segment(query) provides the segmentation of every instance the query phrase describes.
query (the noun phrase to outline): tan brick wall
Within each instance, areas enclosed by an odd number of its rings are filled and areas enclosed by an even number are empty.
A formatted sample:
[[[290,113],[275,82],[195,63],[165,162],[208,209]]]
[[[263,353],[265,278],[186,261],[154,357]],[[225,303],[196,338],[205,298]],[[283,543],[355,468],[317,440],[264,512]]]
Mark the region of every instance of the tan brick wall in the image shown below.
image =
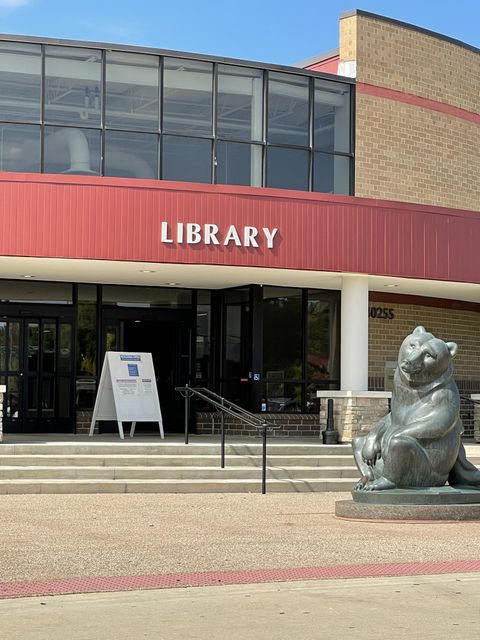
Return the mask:
[[[341,61],[349,61],[356,60],[357,54],[357,45],[356,38],[357,20],[355,16],[349,18],[341,19],[339,25],[339,57]]]
[[[369,318],[369,377],[384,377],[385,361],[397,360],[399,347],[405,337],[410,334],[417,325],[424,325],[427,330],[443,340],[457,342],[459,349],[454,361],[455,379],[460,380],[471,380],[480,381],[480,313],[472,311],[448,309],[410,304],[397,304],[390,302],[377,302],[370,302],[370,307],[385,307],[393,310],[396,317],[392,320],[385,320],[374,318]]]
[[[356,98],[355,194],[359,196],[388,199],[475,210],[480,210],[480,182],[478,178],[480,166],[480,125],[451,115],[385,98],[371,96],[358,91]],[[341,19],[340,24],[340,60],[357,60],[357,81],[407,93],[480,114],[480,55],[461,46],[399,25],[361,15]]]
[[[480,104],[478,98],[480,91],[480,54],[441,38],[426,34],[421,31],[365,16],[356,16],[357,23],[355,40],[356,44],[357,76],[358,81],[405,92],[465,109],[480,114]]]
[[[385,362],[397,362],[399,348],[403,340],[419,323],[438,337],[458,344],[458,352],[454,360],[454,376],[461,395],[468,396],[473,393],[480,393],[480,314],[474,311],[446,309],[438,307],[375,301],[370,303],[370,307],[391,308],[396,316],[393,320],[369,319],[369,389],[379,391],[384,390]],[[474,404],[462,398],[460,411],[466,437],[474,436]]]
[[[356,178],[355,195],[360,196],[396,200],[480,211],[480,129],[479,125],[430,110],[386,99],[358,93],[356,103]]]

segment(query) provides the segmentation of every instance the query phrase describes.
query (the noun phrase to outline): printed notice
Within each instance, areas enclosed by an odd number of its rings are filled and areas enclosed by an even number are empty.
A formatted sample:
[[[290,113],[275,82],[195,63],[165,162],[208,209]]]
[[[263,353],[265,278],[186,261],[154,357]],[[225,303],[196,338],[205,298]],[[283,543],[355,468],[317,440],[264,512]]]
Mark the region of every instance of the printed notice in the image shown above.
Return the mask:
[[[128,370],[129,376],[139,376],[138,364],[128,364]]]
[[[153,388],[152,379],[148,379],[142,378],[141,383],[141,392],[146,396],[152,396],[153,394]]]
[[[137,395],[138,393],[137,384],[137,380],[123,379],[117,379],[116,381],[117,387],[119,391],[122,395]]]

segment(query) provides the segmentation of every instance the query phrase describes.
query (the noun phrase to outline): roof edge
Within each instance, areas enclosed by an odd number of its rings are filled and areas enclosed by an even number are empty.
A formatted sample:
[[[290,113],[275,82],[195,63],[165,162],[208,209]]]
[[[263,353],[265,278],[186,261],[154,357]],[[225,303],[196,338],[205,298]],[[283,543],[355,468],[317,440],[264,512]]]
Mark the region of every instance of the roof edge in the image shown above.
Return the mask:
[[[340,20],[354,16],[362,16],[372,18],[415,31],[431,37],[451,43],[478,54],[480,54],[480,49],[472,45],[446,35],[409,23],[385,16],[359,9],[355,9],[341,13],[339,17]]]
[[[103,49],[109,52],[137,53],[160,56],[191,59],[228,65],[247,67],[254,67],[259,69],[290,73],[297,73],[307,75],[355,84],[355,79],[330,73],[311,70],[292,65],[281,64],[233,58],[215,55],[158,48],[153,47],[127,44],[120,44],[97,41],[68,39],[37,36],[28,36],[17,34],[0,33],[0,42],[13,42],[35,44],[51,46],[67,46],[81,48],[88,48]]]
[[[337,48],[328,51],[324,53],[318,54],[306,59],[293,64],[292,66],[301,68],[305,68],[311,65],[339,56],[339,49]]]

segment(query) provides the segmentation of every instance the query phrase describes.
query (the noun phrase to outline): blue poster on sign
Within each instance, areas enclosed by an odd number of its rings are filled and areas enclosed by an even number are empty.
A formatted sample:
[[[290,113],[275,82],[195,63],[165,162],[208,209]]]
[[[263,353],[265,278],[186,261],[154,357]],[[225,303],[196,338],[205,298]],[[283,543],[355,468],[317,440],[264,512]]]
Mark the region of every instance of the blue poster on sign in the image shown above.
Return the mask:
[[[128,370],[129,376],[139,376],[138,365],[136,364],[128,364]]]

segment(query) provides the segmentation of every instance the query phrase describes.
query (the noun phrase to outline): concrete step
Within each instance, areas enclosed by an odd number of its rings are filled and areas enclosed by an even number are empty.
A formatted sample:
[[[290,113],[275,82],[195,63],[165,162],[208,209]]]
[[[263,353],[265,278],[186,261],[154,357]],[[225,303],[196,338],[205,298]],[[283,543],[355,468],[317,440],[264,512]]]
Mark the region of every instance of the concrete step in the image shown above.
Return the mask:
[[[178,443],[161,442],[151,443],[135,443],[127,440],[110,443],[104,443],[92,441],[92,443],[44,443],[14,444],[0,443],[0,455],[98,455],[166,455],[170,456],[186,455],[220,455],[220,444],[204,444],[192,443],[187,445]],[[347,454],[351,452],[351,445],[323,445],[316,442],[309,444],[300,444],[276,443],[273,439],[268,442],[267,449],[269,455],[318,455],[322,456]],[[226,455],[250,455],[257,456],[262,454],[262,445],[260,441],[249,443],[234,443],[226,445]]]
[[[154,480],[158,479],[185,480],[193,480],[236,479],[241,480],[261,478],[261,469],[257,467],[228,467],[223,469],[219,467],[151,467],[146,466],[132,467],[56,466],[1,466],[0,471],[0,480],[37,479],[49,479],[53,480],[68,479],[101,479],[118,480],[137,479]],[[355,467],[278,467],[268,466],[267,471],[267,477],[277,479],[311,478],[315,479],[353,477],[356,472]]]
[[[0,480],[0,494],[83,494],[106,493],[236,493],[261,492],[261,480],[241,480],[237,479],[207,480],[202,481],[161,479],[153,480],[109,480],[87,479],[51,480],[36,481],[28,480]],[[356,477],[338,479],[317,479],[306,478],[271,480],[267,481],[267,492],[339,492],[350,491],[353,485],[359,479]]]
[[[218,452],[214,455],[89,455],[45,455],[41,453],[29,455],[18,454],[0,455],[0,466],[57,466],[65,467],[72,466],[93,466],[97,467],[128,466],[166,466],[171,467],[220,466],[220,453]],[[273,466],[301,466],[305,467],[340,466],[351,466],[353,462],[353,456],[349,453],[339,455],[268,455],[268,465]],[[227,467],[258,467],[262,465],[262,459],[261,455],[253,456],[228,455],[225,459]]]

